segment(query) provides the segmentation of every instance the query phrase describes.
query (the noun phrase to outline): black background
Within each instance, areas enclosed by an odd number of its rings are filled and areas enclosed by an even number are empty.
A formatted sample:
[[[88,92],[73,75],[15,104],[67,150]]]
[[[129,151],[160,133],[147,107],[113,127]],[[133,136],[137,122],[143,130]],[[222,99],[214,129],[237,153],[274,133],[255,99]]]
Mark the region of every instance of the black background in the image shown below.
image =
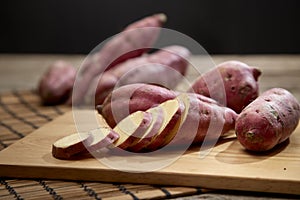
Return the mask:
[[[88,53],[99,43],[122,30],[125,26],[134,21],[150,14],[162,12],[168,16],[168,21],[165,27],[184,33],[197,41],[211,54],[243,54],[300,53],[300,3],[296,0],[253,0],[249,1],[237,0],[113,0],[41,0],[9,1],[2,1],[0,8],[1,31],[0,36],[0,53]]]

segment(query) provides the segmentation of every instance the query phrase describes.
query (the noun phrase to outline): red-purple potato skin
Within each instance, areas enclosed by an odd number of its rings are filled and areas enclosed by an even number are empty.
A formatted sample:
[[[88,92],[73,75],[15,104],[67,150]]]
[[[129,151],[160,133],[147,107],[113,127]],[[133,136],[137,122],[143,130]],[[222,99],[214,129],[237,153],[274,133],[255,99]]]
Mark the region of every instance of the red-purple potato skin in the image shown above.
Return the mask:
[[[264,92],[241,112],[237,118],[235,127],[237,138],[242,145],[248,150],[258,152],[271,150],[278,144],[287,140],[296,128],[299,122],[300,112],[300,108],[298,100],[288,91],[282,88],[273,88]]]
[[[145,111],[150,108],[158,105],[168,100],[174,99],[177,96],[175,92],[166,88],[155,85],[139,83],[135,84],[131,84],[122,86],[116,89],[107,96],[102,105],[97,106],[98,111],[106,120],[110,127],[113,127],[120,121],[130,114],[136,111]]]
[[[147,83],[161,85],[167,88],[173,89],[179,84],[183,77],[186,73],[189,65],[188,61],[187,61],[190,55],[190,51],[186,48],[182,46],[172,45],[163,48],[153,53],[130,59],[115,66],[111,69],[103,73],[101,77],[95,77],[91,85],[97,85],[96,94],[93,95],[93,87],[90,88],[87,93],[91,100],[95,95],[95,104],[98,105],[102,104],[108,94],[114,89],[116,85],[119,87],[125,85],[139,83]]]
[[[249,66],[241,61],[228,61],[221,63],[214,68],[203,74],[198,77],[193,84],[189,89],[188,92],[194,92],[214,99],[228,107],[234,110],[235,112],[240,113],[244,107],[245,107],[251,102],[259,96],[259,90],[258,79],[261,74],[261,72],[258,68]],[[227,94],[225,99],[222,93]],[[221,89],[224,88],[224,90]]]
[[[42,76],[38,84],[38,93],[40,96],[43,103],[48,105],[52,105],[64,103],[69,97],[71,94],[72,88],[75,80],[76,74],[76,69],[71,65],[72,64],[62,60],[58,60],[49,66],[47,70]]]

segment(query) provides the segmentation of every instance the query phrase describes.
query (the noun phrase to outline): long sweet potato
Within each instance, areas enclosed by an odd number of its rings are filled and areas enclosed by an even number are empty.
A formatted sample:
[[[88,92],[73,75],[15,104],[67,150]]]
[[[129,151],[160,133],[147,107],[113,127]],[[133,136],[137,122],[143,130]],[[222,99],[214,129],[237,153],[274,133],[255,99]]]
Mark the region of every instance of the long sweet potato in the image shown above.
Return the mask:
[[[238,113],[241,112],[244,107],[257,98],[259,94],[259,90],[258,79],[262,72],[257,67],[251,67],[244,63],[237,61],[228,61],[222,63],[218,65],[214,68],[200,76],[200,77],[196,79],[192,86],[188,91],[193,92],[216,99],[217,101],[234,110]],[[226,96],[222,95],[225,94]]]
[[[156,150],[169,143],[178,131],[180,126],[180,133],[172,143],[177,144],[185,144],[192,141],[195,143],[202,142],[206,136],[209,139],[217,139],[222,135],[233,129],[235,124],[235,120],[237,116],[236,112],[231,109],[221,105],[213,99],[194,93],[186,93],[188,103],[185,103],[183,108],[179,106],[180,109],[175,113],[173,117],[166,126],[166,128],[162,131],[156,137],[145,140],[139,144],[135,144],[136,148],[131,148],[132,151],[139,151],[143,150],[150,151]],[[139,109],[144,111],[152,107],[159,105],[167,100],[174,99],[182,95],[173,91],[156,85],[140,84],[133,84],[121,87],[111,93],[100,108],[99,111],[111,126],[115,126],[117,122]],[[210,127],[219,127],[212,130]],[[191,133],[191,130],[194,130],[195,134]]]
[[[94,87],[90,87],[87,93],[86,98],[86,102],[90,102],[95,95],[95,104],[97,105],[102,104],[105,98],[109,92],[111,92],[116,85],[120,86],[135,83],[148,83],[160,85],[171,89],[175,88],[182,79],[182,76],[186,73],[188,66],[188,61],[190,53],[185,47],[173,45],[175,46],[169,46],[162,49],[149,55],[131,59],[125,62],[121,63],[110,70],[103,73],[101,77],[95,77],[92,83],[93,86],[97,85],[96,92]]]
[[[38,84],[38,92],[44,104],[57,104],[62,103],[68,99],[71,93],[73,85],[76,75],[76,70],[70,63],[60,60],[58,60],[49,66],[47,70],[42,76]]]
[[[237,117],[235,128],[237,137],[239,141],[246,149],[254,151],[266,151],[271,149],[277,145],[288,139],[297,126],[299,121],[300,115],[300,108],[299,103],[295,97],[291,93],[284,89],[280,88],[272,88],[274,89],[267,90],[251,103],[240,113],[238,119]]]
[[[149,16],[127,26],[124,31],[112,38],[111,40],[104,44],[103,48],[100,51],[93,54],[84,63],[80,71],[80,78],[75,84],[76,90],[73,94],[71,99],[71,96],[68,101],[69,104],[73,103],[76,104],[82,103],[84,96],[92,81],[94,77],[98,76],[107,70],[115,66],[119,63],[131,58],[139,56],[146,52],[156,40],[159,34],[159,29],[150,27],[160,27],[164,24],[166,20],[166,16],[163,14],[154,14],[156,15]]]
[[[106,120],[108,124],[113,128],[119,121],[123,119],[130,114],[134,112],[139,110],[141,111],[145,111],[150,108],[158,105],[168,100],[176,98],[177,94],[173,91],[166,88],[154,85],[140,83],[132,84],[126,85],[116,89],[108,95],[103,104],[97,107],[98,111]]]

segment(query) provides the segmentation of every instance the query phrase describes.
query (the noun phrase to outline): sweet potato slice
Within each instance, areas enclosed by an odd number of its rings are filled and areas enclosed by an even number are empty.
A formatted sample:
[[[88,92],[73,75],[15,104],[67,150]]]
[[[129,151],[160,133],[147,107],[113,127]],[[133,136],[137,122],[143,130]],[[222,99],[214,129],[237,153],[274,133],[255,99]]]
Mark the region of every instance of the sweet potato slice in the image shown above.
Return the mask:
[[[89,131],[90,136],[91,134],[92,139],[93,140],[84,142],[88,151],[91,152],[93,152],[103,148],[110,147],[119,137],[119,136],[116,132],[111,129],[107,127],[102,127]]]
[[[145,134],[144,137],[140,138],[136,145],[130,147],[130,150],[134,152],[138,152],[142,150],[148,146],[151,142],[155,140],[155,138],[165,130],[167,126],[170,122],[175,114],[177,113],[180,108],[180,105],[178,100],[177,99],[173,99],[162,103],[163,104],[158,105],[158,108],[162,109],[163,115],[163,120],[161,125],[158,131],[154,134],[151,131],[151,134]],[[156,108],[150,108],[150,109],[145,112],[147,112],[152,113]]]
[[[180,106],[178,110],[174,115],[169,123],[163,131],[154,138],[152,140],[149,145],[146,146],[147,151],[153,151],[157,150],[166,145],[170,143],[177,133],[179,129],[185,120],[187,116],[189,108],[189,100],[187,94],[183,93],[177,97],[180,103]]]
[[[157,106],[153,108],[151,108],[149,113],[151,113],[153,121],[152,122],[148,129],[137,138],[136,138],[134,142],[130,144],[127,148],[127,150],[135,152],[136,147],[141,140],[148,140],[144,138],[146,138],[154,136],[159,130],[162,125],[164,116],[163,117],[163,112],[161,108]]]
[[[116,146],[122,149],[126,149],[129,146],[143,134],[149,127],[152,121],[152,115],[149,113],[142,111],[137,111],[128,116],[119,122],[116,127],[112,130],[119,134],[119,139],[115,142],[114,146]]]
[[[52,148],[52,153],[53,157],[60,159],[69,159],[73,156],[77,154],[86,150],[84,143],[87,143],[92,141],[93,139],[91,135],[89,133],[85,132],[83,133],[75,133],[62,138],[53,143]]]

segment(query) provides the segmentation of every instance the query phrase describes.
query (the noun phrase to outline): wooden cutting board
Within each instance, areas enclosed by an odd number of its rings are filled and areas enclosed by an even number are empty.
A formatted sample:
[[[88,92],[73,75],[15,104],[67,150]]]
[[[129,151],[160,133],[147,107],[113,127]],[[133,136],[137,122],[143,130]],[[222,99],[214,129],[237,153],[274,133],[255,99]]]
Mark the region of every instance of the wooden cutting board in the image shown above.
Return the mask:
[[[74,121],[72,112],[69,112],[44,126],[0,152],[0,177],[60,179],[101,181],[110,182],[138,183],[151,184],[187,186],[197,186],[206,188],[240,190],[251,191],[273,192],[295,194],[300,194],[300,125],[296,130],[289,140],[271,152],[259,155],[252,154],[244,150],[233,135],[219,142],[208,155],[201,158],[199,156],[199,147],[194,147],[188,150],[173,163],[158,170],[142,173],[127,172],[114,169],[103,163],[93,157],[84,157],[72,160],[59,160],[52,157],[51,152],[51,146],[53,142],[60,138],[76,131],[76,127]],[[120,165],[125,164],[131,161],[135,162],[140,158],[135,159],[135,155],[130,156],[126,155],[114,157],[114,155],[107,155],[115,159]],[[94,111],[87,110],[77,111],[78,116],[87,114],[100,116]],[[94,126],[94,122],[87,119],[84,121],[86,129]],[[172,157],[172,151],[169,155],[162,155]],[[100,117],[99,125],[103,124]],[[137,162],[140,166],[144,162]]]

